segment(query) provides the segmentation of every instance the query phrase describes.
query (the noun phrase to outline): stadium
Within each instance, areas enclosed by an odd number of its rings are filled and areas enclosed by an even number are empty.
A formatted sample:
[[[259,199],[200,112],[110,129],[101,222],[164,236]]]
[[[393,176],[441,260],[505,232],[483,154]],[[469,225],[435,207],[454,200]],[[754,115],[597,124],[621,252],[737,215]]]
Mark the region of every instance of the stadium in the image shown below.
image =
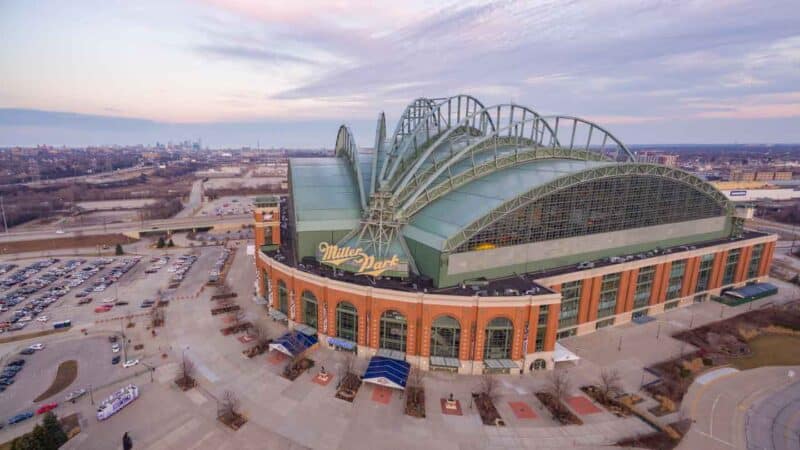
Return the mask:
[[[693,174],[671,167],[639,163],[625,144],[599,124],[572,116],[541,116],[535,110],[515,104],[486,106],[474,97],[461,95],[447,98],[419,98],[406,107],[389,136],[384,115],[379,116],[372,148],[360,148],[347,125],[339,128],[333,157],[291,158],[289,164],[289,195],[285,198],[258,198],[255,209],[257,290],[273,318],[316,338],[321,345],[370,357],[391,358],[425,370],[444,370],[466,374],[523,372],[546,369],[574,358],[557,340],[628,322],[643,321],[668,309],[706,300],[723,292],[766,279],[777,236],[744,230],[744,220],[752,210],[735,207],[714,187]]]

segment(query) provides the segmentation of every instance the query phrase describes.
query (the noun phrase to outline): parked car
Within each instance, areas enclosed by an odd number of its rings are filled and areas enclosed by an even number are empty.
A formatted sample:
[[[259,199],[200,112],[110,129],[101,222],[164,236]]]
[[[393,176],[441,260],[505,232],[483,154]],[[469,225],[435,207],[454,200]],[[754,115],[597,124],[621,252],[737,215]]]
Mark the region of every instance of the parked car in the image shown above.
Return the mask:
[[[133,360],[127,360],[124,364],[123,362],[123,367],[126,368],[132,367],[138,364],[139,362],[138,358]]]
[[[112,335],[108,337],[109,341],[109,342],[113,343],[117,342],[118,338],[116,335]]]
[[[16,415],[8,419],[8,424],[10,425],[18,423],[33,417],[34,414],[31,412],[25,412]]]
[[[54,402],[43,405],[35,411],[37,415],[44,414],[54,409],[58,406],[58,403]]]
[[[31,355],[35,353],[35,350],[34,350],[30,348],[27,348],[21,351],[20,352],[21,355]]]
[[[28,348],[35,350],[42,350],[45,348],[44,344],[40,343],[37,343],[32,345]]]
[[[120,347],[118,343],[117,345],[116,343],[111,346],[112,353],[117,353],[120,351]]]
[[[71,392],[66,396],[65,401],[69,401],[73,402],[87,393],[86,389],[79,389]]]
[[[113,357],[111,361],[112,365],[114,365],[118,364],[121,360],[121,356],[117,355]]]

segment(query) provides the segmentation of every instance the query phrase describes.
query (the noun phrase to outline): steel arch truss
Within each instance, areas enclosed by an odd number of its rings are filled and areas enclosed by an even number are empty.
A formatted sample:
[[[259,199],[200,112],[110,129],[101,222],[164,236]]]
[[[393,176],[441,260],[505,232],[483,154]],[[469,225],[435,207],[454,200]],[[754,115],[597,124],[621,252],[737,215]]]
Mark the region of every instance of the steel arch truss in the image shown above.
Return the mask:
[[[592,150],[597,151],[613,161],[624,162],[635,162],[635,157],[625,144],[604,128],[591,121],[576,117],[559,115],[545,117],[553,127],[554,132],[562,146],[570,150],[581,148],[587,151]]]
[[[351,131],[346,125],[341,125],[337,134],[335,150],[335,155],[344,157],[349,163],[351,169],[351,173],[357,184],[361,209],[363,211],[367,209],[367,198],[361,173],[358,157],[359,150]]]
[[[627,164],[615,164],[586,170],[568,175],[537,187],[501,205],[479,219],[465,227],[445,241],[442,251],[446,253],[452,252],[473,236],[488,226],[502,219],[520,208],[549,195],[577,185],[601,179],[628,176],[654,176],[666,178],[677,181],[707,196],[717,203],[730,217],[733,213],[731,204],[721,192],[696,176],[684,171],[664,166],[645,164],[629,163]]]
[[[394,188],[393,200],[398,204],[404,203],[401,210],[418,198],[422,191],[442,175],[452,177],[460,173],[453,173],[452,168],[458,162],[468,160],[472,165],[465,170],[476,174],[476,167],[484,164],[484,159],[475,157],[482,154],[491,154],[491,158],[496,160],[524,149],[556,148],[560,146],[552,128],[538,113],[526,107],[512,104],[504,104],[485,108],[466,118],[447,131],[413,160],[413,165]],[[587,152],[575,152],[582,155]]]
[[[399,215],[406,217],[412,217],[428,204],[454,190],[472,181],[498,171],[511,168],[537,160],[554,158],[563,159],[592,160],[604,160],[601,156],[595,152],[580,150],[566,150],[560,147],[550,148],[540,148],[532,145],[527,147],[516,148],[513,152],[494,158],[477,165],[473,164],[470,168],[458,173],[449,173],[446,179],[430,187],[426,187],[398,208]]]
[[[378,165],[385,159],[384,157],[386,136],[386,126],[385,115],[382,111],[378,118],[375,139],[374,152],[369,190],[367,195],[371,195],[375,192],[378,173],[382,166]]]
[[[383,190],[389,190],[395,180],[403,174],[404,170],[399,170],[402,162],[409,158],[409,154],[418,155],[432,140],[477,111],[486,108],[480,101],[470,95],[457,95],[437,102],[420,117],[419,115],[434,100],[424,99],[419,99],[407,107],[406,111],[399,121],[388,150],[386,162],[381,169],[380,186]],[[426,100],[422,105],[416,105],[421,100]]]

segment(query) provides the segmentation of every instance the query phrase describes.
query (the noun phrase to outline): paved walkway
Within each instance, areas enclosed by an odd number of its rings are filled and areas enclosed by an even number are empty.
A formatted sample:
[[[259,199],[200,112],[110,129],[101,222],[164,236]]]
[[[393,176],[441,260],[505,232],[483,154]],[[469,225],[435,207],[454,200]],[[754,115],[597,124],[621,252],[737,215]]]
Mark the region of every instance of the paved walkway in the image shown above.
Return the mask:
[[[748,410],[746,417],[746,424],[748,449],[755,450],[767,449],[784,450],[793,450],[800,449],[800,381],[794,381],[792,384],[759,401]],[[797,373],[792,377],[797,379]]]
[[[768,417],[762,417],[763,421],[748,423],[748,416],[755,417],[747,412],[755,404],[771,411],[778,403],[763,404],[764,399],[771,399],[781,395],[788,386],[793,382],[793,390],[800,392],[796,377],[792,378],[788,376],[793,369],[796,374],[800,367],[764,367],[720,376],[704,384],[694,383],[690,388],[682,403],[681,414],[693,421],[691,428],[680,444],[679,449],[693,450],[698,449],[723,450],[752,448],[762,450],[782,447],[765,446],[748,446],[748,433],[756,431],[759,442],[763,441],[762,437],[771,436],[772,426]]]

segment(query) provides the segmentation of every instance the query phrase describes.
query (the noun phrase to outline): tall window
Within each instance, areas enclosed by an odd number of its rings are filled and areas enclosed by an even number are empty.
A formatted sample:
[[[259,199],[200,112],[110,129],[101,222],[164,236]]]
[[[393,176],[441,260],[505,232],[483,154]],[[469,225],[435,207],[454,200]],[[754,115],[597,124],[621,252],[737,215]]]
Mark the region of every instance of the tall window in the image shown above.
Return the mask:
[[[700,260],[698,278],[695,290],[695,292],[701,292],[707,290],[708,288],[710,277],[712,271],[715,254],[707,254],[702,256]]]
[[[759,267],[761,262],[764,248],[764,244],[759,244],[753,247],[750,262],[748,267],[747,278],[749,279],[758,276]]]
[[[288,311],[289,295],[287,287],[284,281],[280,280],[278,282],[278,309],[283,313],[288,315]]]
[[[722,283],[723,286],[733,283],[734,281],[736,269],[740,256],[741,249],[734,249],[729,251],[727,260],[726,260],[723,278]]]
[[[581,295],[583,280],[579,280],[577,281],[567,282],[562,285],[561,293],[562,297],[559,321],[559,328],[566,328],[577,324],[578,318],[579,304]]]
[[[686,265],[686,260],[680,261],[673,261],[670,272],[666,297],[666,300],[676,299],[680,296]]]
[[[457,248],[457,252],[473,251],[482,244],[491,243],[497,246],[506,246],[637,228],[701,219],[724,215],[724,210],[713,198],[676,180],[657,176],[638,175],[611,177],[594,180],[566,188],[525,205],[483,229]]]
[[[443,316],[436,319],[433,323],[431,329],[430,355],[440,357],[459,358],[460,338],[460,324],[455,318],[448,316]]]
[[[539,308],[539,312],[537,324],[537,332],[535,342],[535,352],[544,351],[544,341],[547,330],[547,324],[549,312],[549,305],[540,305]]]
[[[303,323],[306,325],[316,329],[318,324],[318,303],[314,294],[309,291],[304,291],[301,297],[303,312]]]
[[[485,330],[484,353],[484,359],[511,359],[511,350],[513,338],[513,324],[508,318],[499,317],[491,320],[487,325]]]
[[[357,341],[358,331],[358,316],[356,308],[349,302],[344,301],[337,304],[336,315],[336,336],[340,338],[355,342]]]
[[[380,319],[379,342],[379,348],[394,350],[402,352],[406,352],[407,321],[404,315],[396,311],[387,311],[382,314]]]
[[[638,273],[634,298],[633,309],[646,307],[649,304],[656,267],[654,266],[648,266],[640,269]]]
[[[620,277],[619,273],[605,275],[602,277],[597,317],[600,318],[609,316],[615,314]]]

